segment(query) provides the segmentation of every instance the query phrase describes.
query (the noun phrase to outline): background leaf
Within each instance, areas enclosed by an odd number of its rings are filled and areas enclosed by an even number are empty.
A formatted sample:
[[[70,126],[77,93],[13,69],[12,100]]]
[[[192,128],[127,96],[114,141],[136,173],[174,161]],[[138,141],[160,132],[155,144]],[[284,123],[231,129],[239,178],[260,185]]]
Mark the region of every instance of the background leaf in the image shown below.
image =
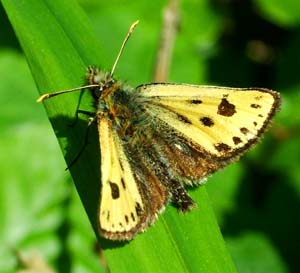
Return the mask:
[[[282,1],[278,0],[273,0],[269,1],[265,0],[256,0],[255,2],[258,7],[263,14],[266,14],[266,17],[270,20],[276,24],[284,26],[282,27],[289,26],[297,26],[300,22],[300,6],[298,2],[293,0]]]

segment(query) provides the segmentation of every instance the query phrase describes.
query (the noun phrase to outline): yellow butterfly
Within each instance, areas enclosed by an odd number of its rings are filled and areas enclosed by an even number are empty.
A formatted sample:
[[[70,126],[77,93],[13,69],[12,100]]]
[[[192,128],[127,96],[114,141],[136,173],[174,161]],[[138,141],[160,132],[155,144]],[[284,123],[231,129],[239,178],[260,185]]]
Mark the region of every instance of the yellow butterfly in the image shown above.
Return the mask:
[[[157,218],[157,214],[164,209],[167,202],[172,202],[182,213],[189,210],[196,205],[183,186],[200,184],[207,176],[237,159],[250,147],[254,144],[265,130],[280,105],[279,93],[266,89],[256,88],[245,89],[181,84],[159,83],[145,84],[132,88],[113,78],[113,72],[126,42],[138,22],[135,22],[130,28],[110,73],[103,73],[92,66],[88,68],[87,85],[82,87],[43,95],[37,101],[41,101],[64,93],[85,89],[90,91],[95,101],[95,111],[92,121],[97,122],[101,153],[101,175],[102,185],[98,219],[100,232],[106,238],[114,240],[130,240],[138,233],[144,230]]]

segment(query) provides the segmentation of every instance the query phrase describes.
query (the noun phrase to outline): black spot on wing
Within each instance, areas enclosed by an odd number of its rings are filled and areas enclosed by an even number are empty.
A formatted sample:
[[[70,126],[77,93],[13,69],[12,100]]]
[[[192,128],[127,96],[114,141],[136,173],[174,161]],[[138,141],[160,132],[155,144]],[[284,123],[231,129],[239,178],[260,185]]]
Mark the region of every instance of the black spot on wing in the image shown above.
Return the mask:
[[[224,143],[219,143],[215,145],[214,144],[215,149],[219,152],[227,152],[231,150],[231,147],[228,145]]]
[[[250,107],[253,108],[257,109],[261,108],[261,105],[257,104],[251,104]]]
[[[232,116],[236,113],[235,106],[235,105],[230,103],[226,98],[222,98],[221,102],[218,107],[218,112],[216,112],[220,115],[228,117]]]
[[[118,185],[116,183],[112,182],[109,181],[109,184],[111,188],[111,195],[113,199],[118,199],[120,197],[120,193]]]
[[[200,120],[204,126],[210,127],[214,125],[214,123],[212,119],[208,117],[203,117],[201,118],[200,119]]]
[[[141,206],[137,201],[135,207],[135,208],[137,216],[141,216],[142,214],[142,210]]]
[[[192,124],[192,122],[186,117],[182,115],[177,113],[177,116],[178,120],[179,120],[184,123],[187,124]]]
[[[124,180],[122,176],[121,178],[121,182],[123,189],[126,189],[126,185]]]
[[[120,167],[122,171],[124,171],[124,167],[123,166],[122,161],[119,161]]]
[[[243,127],[241,128],[240,129],[241,133],[244,133],[242,134],[246,135],[250,132],[249,131],[247,128]]]
[[[133,213],[131,211],[131,217],[133,221],[135,221],[135,217]]]
[[[202,104],[202,100],[198,99],[194,99],[189,102],[192,104]]]
[[[238,137],[235,136],[232,138],[235,145],[237,145],[243,141]]]

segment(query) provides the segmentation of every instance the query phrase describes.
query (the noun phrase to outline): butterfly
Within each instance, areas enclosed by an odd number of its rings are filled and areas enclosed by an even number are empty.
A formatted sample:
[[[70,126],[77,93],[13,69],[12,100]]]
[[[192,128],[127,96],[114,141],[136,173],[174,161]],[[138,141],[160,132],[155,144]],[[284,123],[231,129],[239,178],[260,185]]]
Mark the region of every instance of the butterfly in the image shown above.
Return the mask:
[[[138,22],[131,26],[110,73],[104,73],[92,66],[87,69],[87,86],[42,95],[37,101],[43,101],[54,96],[83,89],[90,92],[94,99],[94,112],[90,122],[97,122],[100,143],[101,159],[101,199],[99,203],[99,231],[105,238],[113,240],[130,240],[156,220],[158,215],[164,208],[168,202],[172,202],[180,211],[185,212],[193,208],[195,203],[186,191],[185,186],[199,185],[211,174],[236,160],[258,140],[267,127],[280,105],[280,96],[277,92],[260,88],[233,88],[184,84],[156,83],[144,84],[133,88],[113,78],[113,72],[126,42]]]

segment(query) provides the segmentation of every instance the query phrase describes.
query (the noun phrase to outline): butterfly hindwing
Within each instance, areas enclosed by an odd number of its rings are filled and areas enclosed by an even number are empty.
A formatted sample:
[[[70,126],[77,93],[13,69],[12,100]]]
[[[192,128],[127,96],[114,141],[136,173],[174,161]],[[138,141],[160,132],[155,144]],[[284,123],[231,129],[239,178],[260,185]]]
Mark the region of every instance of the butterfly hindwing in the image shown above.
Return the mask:
[[[138,90],[145,98],[148,113],[165,123],[178,132],[178,135],[189,143],[189,145],[209,156],[225,159],[233,157],[241,153],[257,140],[266,127],[269,121],[276,111],[279,104],[279,96],[276,92],[265,89],[241,89],[206,86],[201,86],[174,84],[150,84],[138,87]]]
[[[161,144],[162,150],[169,164],[169,168],[173,171],[175,176],[178,176],[181,181],[188,185],[193,185],[205,182],[207,176],[219,169],[223,168],[228,163],[223,160],[217,160],[210,157],[198,151],[184,142],[174,134],[167,138],[161,133],[157,138]]]
[[[149,177],[152,177],[153,181],[157,183],[145,184],[150,188],[152,193],[149,202],[149,207],[157,211],[162,210],[156,205],[160,203],[161,197],[166,195],[166,199],[172,202],[180,211],[185,212],[191,209],[195,206],[195,203],[184,188],[184,181],[182,181],[182,176],[177,172],[177,168],[174,168],[173,162],[168,158],[171,154],[166,154],[166,148],[170,142],[165,140],[165,136],[170,136],[168,131],[163,131],[164,133],[157,131],[152,127],[148,127],[148,131],[146,127],[145,130],[146,134],[150,134],[149,129],[150,128],[152,137],[147,139],[147,143],[146,145],[141,142],[135,145],[134,154],[138,156],[139,160],[135,162],[140,162],[144,165],[143,172],[144,174],[146,169],[148,172],[147,178],[141,183],[144,185],[146,181],[149,181]],[[179,166],[180,163],[183,162],[183,158],[177,158],[175,166]],[[155,127],[159,128],[161,124],[157,123]]]

